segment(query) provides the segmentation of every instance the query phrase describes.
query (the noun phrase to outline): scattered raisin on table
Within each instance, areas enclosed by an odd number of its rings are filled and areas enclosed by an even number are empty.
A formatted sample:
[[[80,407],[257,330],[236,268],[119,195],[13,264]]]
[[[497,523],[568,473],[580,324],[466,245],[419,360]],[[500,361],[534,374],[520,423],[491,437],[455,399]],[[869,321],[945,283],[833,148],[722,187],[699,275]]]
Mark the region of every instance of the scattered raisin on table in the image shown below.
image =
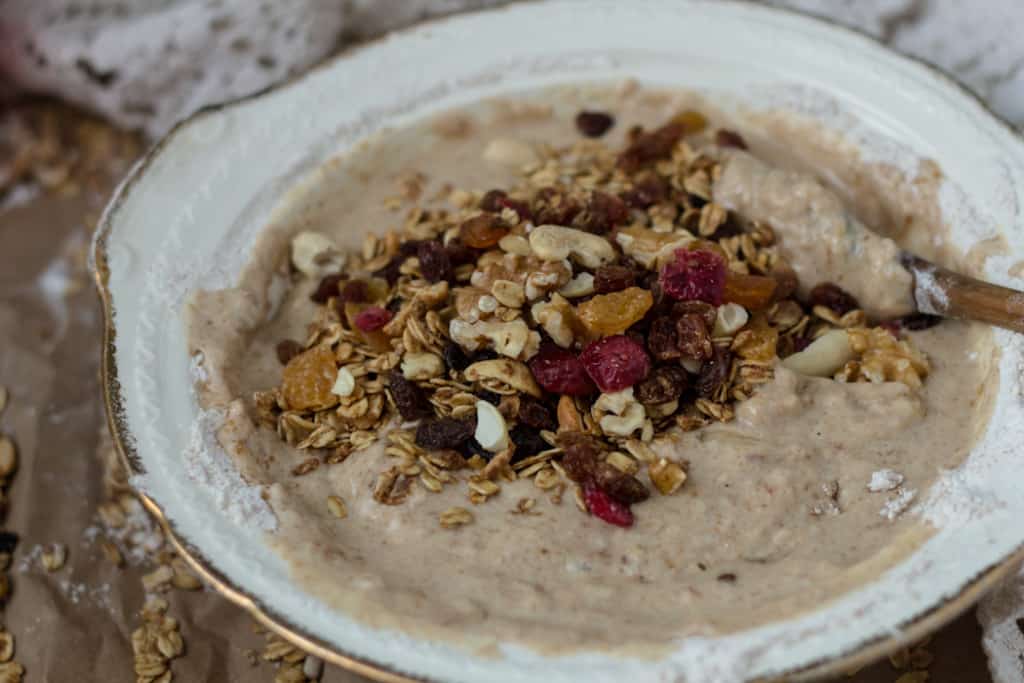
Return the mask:
[[[576,127],[584,136],[594,138],[603,136],[614,124],[614,118],[606,112],[585,110],[578,113],[575,120]]]

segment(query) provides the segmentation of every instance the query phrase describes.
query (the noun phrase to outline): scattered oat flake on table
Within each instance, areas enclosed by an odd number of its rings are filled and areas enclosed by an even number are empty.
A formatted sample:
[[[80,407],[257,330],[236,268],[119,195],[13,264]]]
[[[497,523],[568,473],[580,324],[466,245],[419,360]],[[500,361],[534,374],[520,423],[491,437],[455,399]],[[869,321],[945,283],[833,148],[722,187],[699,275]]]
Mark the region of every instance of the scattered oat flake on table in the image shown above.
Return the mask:
[[[67,557],[67,548],[63,544],[55,543],[45,548],[41,553],[40,560],[42,567],[48,572],[53,572],[62,568],[65,564]]]
[[[0,415],[2,415],[6,408],[9,400],[9,392],[7,388],[3,386],[0,386]]]

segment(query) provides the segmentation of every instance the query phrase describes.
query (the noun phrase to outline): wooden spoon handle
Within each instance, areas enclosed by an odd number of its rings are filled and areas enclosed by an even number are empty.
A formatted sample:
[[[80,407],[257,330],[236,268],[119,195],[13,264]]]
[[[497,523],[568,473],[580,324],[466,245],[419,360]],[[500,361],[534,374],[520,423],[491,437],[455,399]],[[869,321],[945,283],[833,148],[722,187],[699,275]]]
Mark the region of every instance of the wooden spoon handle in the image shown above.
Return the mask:
[[[978,280],[946,269],[911,254],[903,254],[903,264],[914,277],[915,286],[914,299],[920,312],[954,318],[977,321],[1024,333],[1024,293]]]

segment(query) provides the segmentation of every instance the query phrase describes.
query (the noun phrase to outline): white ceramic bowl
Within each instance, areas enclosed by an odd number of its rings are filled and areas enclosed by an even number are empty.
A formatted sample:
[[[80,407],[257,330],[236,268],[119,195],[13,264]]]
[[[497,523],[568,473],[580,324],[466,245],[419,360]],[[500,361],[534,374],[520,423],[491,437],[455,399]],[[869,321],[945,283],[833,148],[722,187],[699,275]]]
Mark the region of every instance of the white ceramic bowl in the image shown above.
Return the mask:
[[[97,276],[110,320],[105,370],[112,427],[148,504],[161,513],[188,557],[224,592],[272,626],[329,659],[379,677],[401,679],[401,674],[451,681],[669,680],[722,681],[768,677],[795,672],[807,677],[863,661],[951,618],[1012,567],[1024,540],[1024,458],[1014,457],[1024,429],[1019,373],[1022,359],[1020,338],[998,331],[1000,388],[991,428],[959,471],[943,478],[926,507],[942,530],[911,557],[873,583],[803,616],[726,637],[680,640],[675,654],[658,661],[615,659],[596,653],[548,658],[513,647],[494,659],[365,627],[324,606],[291,583],[285,566],[248,526],[237,524],[222,508],[246,502],[226,499],[224,484],[237,476],[227,465],[198,472],[182,454],[188,452],[198,410],[190,390],[189,356],[181,318],[181,303],[192,288],[229,285],[246,257],[247,248],[286,189],[299,178],[370,132],[481,98],[558,83],[637,77],[644,82],[705,90],[763,107],[796,107],[844,130],[869,157],[902,149],[901,159],[932,158],[946,173],[941,208],[962,248],[998,234],[1007,239],[1008,253],[988,260],[988,277],[1012,284],[1007,267],[1024,253],[1024,143],[952,82],[860,35],[794,14],[744,4],[647,0],[601,1],[532,3],[431,23],[358,49],[277,90],[228,106],[205,111],[178,127],[146,157],[120,190],[104,217],[96,242]]]

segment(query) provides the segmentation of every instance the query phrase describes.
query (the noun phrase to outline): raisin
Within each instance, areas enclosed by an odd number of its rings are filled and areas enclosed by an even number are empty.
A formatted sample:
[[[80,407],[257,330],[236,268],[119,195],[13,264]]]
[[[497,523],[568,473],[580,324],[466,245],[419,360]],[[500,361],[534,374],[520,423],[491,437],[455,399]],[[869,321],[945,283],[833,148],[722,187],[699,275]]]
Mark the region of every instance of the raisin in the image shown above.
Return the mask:
[[[451,370],[461,371],[470,365],[470,360],[463,350],[458,344],[449,341],[444,346],[442,350],[442,356],[446,366]]]
[[[398,313],[405,301],[402,297],[396,297],[387,302],[385,307],[387,311],[394,314]]]
[[[444,247],[452,268],[467,264],[475,263],[479,255],[478,251],[470,247],[457,243],[452,243]]]
[[[394,285],[401,276],[400,269],[408,255],[400,253],[390,259],[390,260],[385,266],[378,270],[373,272],[374,276],[380,277],[385,279],[389,285]],[[401,245],[404,247],[409,243]]]
[[[475,454],[488,461],[496,454],[487,450],[473,437],[467,440],[461,444],[458,450],[467,460]]]
[[[614,335],[592,343],[585,348],[580,357],[580,361],[588,374],[602,392],[614,392],[626,389],[644,378],[650,370],[651,362],[643,345],[624,335]]]
[[[668,198],[670,189],[667,181],[656,174],[651,172],[646,172],[634,180],[632,189],[624,191],[620,196],[629,208],[646,209],[653,205],[661,202]]]
[[[666,361],[681,358],[678,342],[675,319],[667,316],[662,316],[653,321],[648,332],[647,343],[649,349],[656,359],[660,361]]]
[[[935,326],[942,321],[942,317],[923,313],[915,313],[902,317],[896,321],[901,328],[911,331],[921,331]]]
[[[420,272],[428,282],[434,283],[444,280],[450,280],[453,275],[450,257],[440,242],[436,240],[425,240],[418,245],[417,254],[420,265]]]
[[[660,282],[666,294],[675,299],[685,301],[698,300],[717,306],[721,304],[727,271],[724,259],[714,251],[679,249],[675,251],[675,259],[663,267],[660,274]]]
[[[615,120],[611,115],[605,112],[585,110],[576,115],[575,124],[580,133],[587,137],[594,138],[603,136],[614,124]]]
[[[540,430],[520,423],[510,430],[509,435],[510,440],[515,444],[515,448],[513,462],[535,455],[546,450],[550,449],[550,445],[541,436]]]
[[[731,361],[731,351],[720,347],[714,347],[712,357],[704,363],[699,373],[695,386],[698,396],[705,398],[713,398],[728,378]]]
[[[594,289],[597,294],[605,294],[620,291],[633,286],[636,281],[636,271],[626,266],[618,265],[605,265],[598,268],[594,274]]]
[[[415,438],[415,443],[421,447],[429,450],[452,449],[459,447],[462,443],[473,437],[476,427],[475,420],[463,420],[452,418],[436,418],[421,422],[416,429]]]
[[[598,456],[604,449],[600,441],[591,435],[580,432],[563,432],[558,434],[556,443],[564,450],[561,463],[568,477],[573,481],[579,483],[585,483],[591,481],[599,461]]]
[[[370,306],[358,313],[355,317],[354,321],[357,328],[364,332],[372,332],[382,329],[393,317],[392,311],[377,306]]]
[[[825,282],[817,285],[810,291],[809,300],[812,306],[824,306],[841,316],[852,310],[861,308],[856,298],[833,283]]]
[[[743,137],[737,132],[725,129],[721,129],[716,132],[715,138],[715,142],[718,146],[725,147],[736,148],[746,150],[748,147]]]
[[[339,296],[340,302],[350,302],[361,303],[368,301],[368,290],[367,283],[362,280],[350,280],[341,290]]]
[[[466,246],[478,249],[484,249],[492,247],[508,234],[509,228],[501,218],[493,214],[486,213],[468,219],[461,224],[459,230],[460,241]]]
[[[492,189],[484,194],[479,203],[480,210],[496,213],[500,213],[503,207],[499,201],[507,197],[507,193],[499,189]]]
[[[0,553],[11,554],[13,553],[19,541],[19,537],[16,533],[8,531],[0,531]]]
[[[650,132],[641,131],[631,142],[625,151],[618,157],[618,167],[627,172],[632,172],[649,163],[669,157],[678,141],[682,138],[686,131],[684,127],[677,123],[671,122]]]
[[[705,325],[708,330],[713,330],[717,317],[717,308],[701,301],[685,301],[675,303],[672,308],[672,314],[677,318],[690,313],[699,315],[702,319]]]
[[[649,490],[635,477],[619,470],[607,462],[598,462],[593,475],[594,484],[616,501],[626,504],[640,503],[649,497]]]
[[[558,425],[557,421],[549,408],[538,401],[521,396],[517,418],[518,422],[536,429],[554,431],[557,429]]]
[[[277,358],[282,365],[286,365],[296,356],[300,354],[304,350],[304,346],[300,342],[290,339],[286,339],[281,341],[277,344],[275,349]]]
[[[328,275],[322,278],[314,292],[310,296],[310,300],[319,304],[325,304],[330,298],[338,295],[340,282],[344,279],[344,275],[334,274]]]
[[[661,366],[654,369],[646,379],[636,385],[635,394],[637,400],[646,405],[651,405],[665,403],[679,399],[688,386],[688,375],[682,368],[674,366]]]
[[[771,277],[751,275],[736,273],[728,273],[723,292],[723,301],[740,305],[748,310],[753,311],[765,308],[774,300],[774,295],[778,285],[776,280]]]
[[[399,370],[391,370],[388,375],[389,386],[397,409],[404,420],[411,421],[427,417],[433,414],[433,409],[421,389],[413,382],[405,378]]]
[[[703,318],[695,313],[686,313],[676,321],[677,342],[682,357],[695,360],[705,360],[711,357],[713,352],[710,333],[706,326]]]
[[[628,505],[616,501],[600,489],[593,485],[585,485],[584,490],[584,498],[588,511],[594,516],[607,523],[625,528],[631,527],[634,522],[634,517]]]
[[[301,410],[329,406],[336,402],[337,398],[331,391],[337,378],[337,367],[333,351],[326,345],[318,345],[293,357],[284,368],[281,389],[285,402],[291,410]]]
[[[621,291],[597,295],[585,302],[578,305],[576,311],[580,321],[592,336],[610,336],[624,333],[632,325],[643,318],[646,313],[653,305],[653,296],[649,291],[636,287],[630,287]]]
[[[581,209],[579,205],[574,199],[554,188],[547,187],[539,190],[535,195],[532,210],[534,218],[533,222],[538,225],[549,224],[564,226],[569,226]]]
[[[603,234],[608,232],[618,225],[624,224],[629,217],[629,209],[622,200],[617,197],[595,190],[591,195],[589,200],[581,212],[574,217],[573,226],[590,233]]]
[[[501,394],[483,389],[476,392],[475,395],[480,399],[497,407],[500,403],[502,398]]]
[[[571,395],[584,395],[593,392],[593,386],[582,363],[574,354],[551,343],[542,344],[538,352],[529,362],[529,367],[538,384],[546,390],[553,393]]]

